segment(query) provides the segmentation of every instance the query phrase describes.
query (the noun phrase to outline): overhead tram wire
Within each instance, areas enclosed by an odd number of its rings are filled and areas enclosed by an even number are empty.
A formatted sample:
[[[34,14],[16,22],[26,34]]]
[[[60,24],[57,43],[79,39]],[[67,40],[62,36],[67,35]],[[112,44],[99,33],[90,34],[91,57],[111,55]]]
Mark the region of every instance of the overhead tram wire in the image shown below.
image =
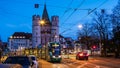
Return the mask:
[[[102,3],[102,4],[90,11],[88,15],[84,17],[84,18],[91,14],[91,13],[101,6],[106,2],[107,2],[107,0]],[[64,8],[68,8],[67,7],[64,7],[57,6],[47,5],[51,7]],[[15,14],[5,11],[5,13],[14,15],[18,16],[17,14]],[[68,29],[62,32],[65,32],[69,30],[74,26],[78,23],[75,24],[71,27]],[[77,10],[88,10],[86,9],[78,9],[77,7]],[[75,8],[69,8],[67,9],[74,9],[76,12]],[[22,17],[26,17],[28,16],[23,16],[19,15],[20,16]],[[72,15],[71,13],[70,17]],[[41,5],[42,5],[42,4],[41,3]]]
[[[70,6],[73,2],[75,0],[71,0],[71,1],[68,5],[66,10],[64,12],[62,16],[61,16],[63,19],[64,15],[72,8],[67,8],[70,7]]]
[[[59,6],[51,5],[46,4],[46,6],[50,7],[61,8],[72,9],[76,9],[74,8],[63,7]],[[23,1],[18,1],[19,3],[28,4],[30,3]],[[38,5],[44,6],[44,4],[37,3],[40,4]],[[86,10],[84,9],[77,9],[80,10]],[[15,0],[16,1],[17,3],[17,0]]]
[[[78,8],[75,8],[71,14],[66,18],[68,19],[65,19],[65,20],[61,26],[64,25],[67,20],[75,13],[78,9],[85,1],[86,0],[82,0],[80,4],[79,6],[78,4]]]
[[[77,8],[74,8],[64,7],[61,6],[51,5],[46,4],[46,6],[51,7],[59,8],[64,9],[62,8],[71,9],[73,10]],[[20,2],[18,3],[29,4],[28,2],[22,1],[17,1]],[[77,10],[89,10],[87,9],[80,9],[78,7]],[[37,3],[40,4],[38,5],[44,6],[44,4]],[[14,0],[16,1],[18,0]],[[72,2],[71,1],[71,3],[72,3]]]
[[[88,11],[88,15],[87,16],[100,7],[105,4],[108,0],[105,0],[105,1],[95,8],[89,12]]]
[[[59,6],[51,5],[46,4],[46,6],[51,7],[59,8],[63,9],[61,8],[72,9],[73,10],[77,8],[73,8],[63,7]],[[19,3],[28,4],[30,4],[24,1],[19,1]],[[89,10],[87,9],[79,9],[79,8],[76,10]],[[40,4],[38,5],[44,6],[44,4],[37,3]],[[16,1],[17,1],[18,0],[16,0]]]
[[[90,14],[100,7],[105,4],[108,0],[106,0],[98,6],[92,10],[85,16],[81,19],[83,19],[90,15]],[[61,34],[62,34],[69,30],[73,30],[71,28],[77,25],[79,23],[74,23],[76,24],[72,24],[74,25],[60,33]]]
[[[70,0],[72,1],[68,4],[66,9],[61,17],[61,20],[67,12],[73,9],[71,8],[69,8],[72,4],[74,0]],[[60,24],[62,24],[61,22]],[[65,29],[65,28],[64,27],[64,29]]]
[[[97,7],[92,10],[91,11],[89,14],[82,18],[83,19],[90,15],[90,14],[100,7],[108,1],[106,0]],[[60,34],[64,33],[69,30],[71,30],[72,27],[73,27],[77,24],[78,24],[77,22],[76,24],[72,24],[74,25],[72,26],[69,28],[60,33]]]
[[[12,13],[7,11],[9,10],[5,11],[5,13],[13,15],[18,16],[29,18],[30,18],[32,17],[24,16],[22,14],[22,16],[17,13]],[[47,6],[59,8],[65,8],[70,9],[74,9],[76,8],[70,8],[58,6],[48,5]],[[26,4],[26,2],[19,1],[21,2],[18,3],[22,2],[20,3]],[[88,10],[86,9],[76,9],[78,10]],[[7,9],[0,8],[1,9],[2,9],[3,11]],[[43,6],[45,5],[41,4],[39,5]],[[9,11],[11,11],[10,9]],[[28,4],[28,3],[27,2],[27,4]]]

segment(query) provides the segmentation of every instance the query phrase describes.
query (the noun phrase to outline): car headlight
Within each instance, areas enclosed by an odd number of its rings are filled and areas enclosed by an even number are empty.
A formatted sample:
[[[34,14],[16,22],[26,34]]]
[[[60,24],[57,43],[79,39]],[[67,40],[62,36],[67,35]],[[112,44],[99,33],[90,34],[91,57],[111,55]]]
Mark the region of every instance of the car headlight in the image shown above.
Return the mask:
[[[55,56],[52,57],[55,58]]]
[[[29,68],[32,68],[30,65]]]
[[[61,58],[60,54],[58,57]]]

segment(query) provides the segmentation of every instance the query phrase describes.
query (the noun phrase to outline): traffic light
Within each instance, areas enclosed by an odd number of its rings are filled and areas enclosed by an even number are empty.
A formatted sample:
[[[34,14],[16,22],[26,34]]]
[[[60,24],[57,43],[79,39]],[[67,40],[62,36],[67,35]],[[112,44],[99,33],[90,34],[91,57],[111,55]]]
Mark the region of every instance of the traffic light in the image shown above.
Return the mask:
[[[98,46],[94,45],[93,44],[92,49],[96,49],[97,47]]]
[[[94,44],[93,48],[95,49],[96,47]]]

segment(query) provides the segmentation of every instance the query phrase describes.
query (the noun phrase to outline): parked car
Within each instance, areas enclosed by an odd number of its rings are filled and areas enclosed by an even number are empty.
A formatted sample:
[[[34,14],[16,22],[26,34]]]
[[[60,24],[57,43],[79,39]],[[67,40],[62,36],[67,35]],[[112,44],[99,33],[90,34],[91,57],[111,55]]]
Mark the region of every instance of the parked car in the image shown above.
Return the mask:
[[[34,66],[35,68],[39,68],[38,62],[36,56],[34,55],[29,55],[29,56],[32,60],[34,62]]]
[[[32,61],[32,59],[31,59],[27,56],[10,56],[2,63],[5,64],[18,64],[22,65],[22,68],[32,68],[34,64]]]
[[[87,52],[83,51],[84,52],[78,52],[76,55],[76,59],[78,60],[83,59],[84,60],[88,60],[89,54]]]

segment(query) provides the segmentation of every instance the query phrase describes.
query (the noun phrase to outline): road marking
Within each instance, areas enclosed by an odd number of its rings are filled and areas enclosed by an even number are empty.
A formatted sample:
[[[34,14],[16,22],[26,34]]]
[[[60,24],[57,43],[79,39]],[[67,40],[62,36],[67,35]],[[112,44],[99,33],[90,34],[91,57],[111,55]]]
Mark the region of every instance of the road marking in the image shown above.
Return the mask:
[[[93,68],[100,68],[100,66],[96,66]]]
[[[73,62],[68,65],[70,65],[75,64],[81,62],[79,61],[75,61],[77,62]]]
[[[54,64],[53,63],[52,68],[70,68],[66,65],[62,64]]]
[[[77,67],[78,68],[80,68],[87,64],[87,62]]]

